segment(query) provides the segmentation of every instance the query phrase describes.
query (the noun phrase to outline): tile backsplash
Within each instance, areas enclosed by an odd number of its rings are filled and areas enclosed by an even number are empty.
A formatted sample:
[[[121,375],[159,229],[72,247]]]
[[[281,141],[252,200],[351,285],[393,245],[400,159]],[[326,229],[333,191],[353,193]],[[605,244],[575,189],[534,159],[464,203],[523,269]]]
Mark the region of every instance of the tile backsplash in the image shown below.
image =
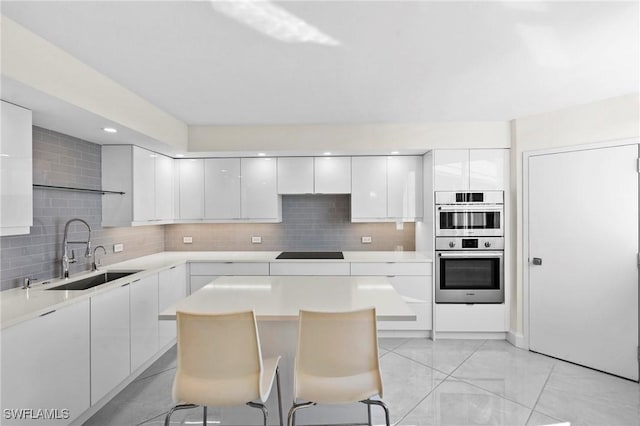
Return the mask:
[[[104,265],[165,250],[163,226],[155,226],[132,228],[101,228],[102,197],[115,195],[108,195],[34,188],[33,195],[33,224],[29,235],[0,237],[0,285],[3,290],[21,285],[23,278],[48,279],[61,276],[62,242],[65,222],[72,218],[80,218],[88,222],[92,229],[91,238],[93,247],[103,245],[108,252],[105,256],[100,249],[98,257]],[[33,184],[41,184],[101,189],[101,149],[99,145],[41,128],[33,126]],[[70,246],[74,251],[78,262],[69,266],[71,274],[90,269],[91,259],[83,258],[84,246]],[[70,239],[85,239],[86,227],[74,224],[71,228]],[[113,253],[114,243],[124,243],[124,252]]]
[[[165,238],[165,249],[169,251],[196,250],[264,250],[268,251],[293,250],[343,251],[358,250],[394,250],[401,249],[407,251],[415,250],[415,223],[404,223],[400,231],[395,223],[350,223],[350,195],[284,195],[282,199],[283,223],[259,224],[188,224],[166,225]],[[251,244],[251,236],[261,236],[262,244]],[[372,240],[371,244],[361,244],[361,236],[371,236]],[[184,244],[182,239],[186,236],[193,238],[193,244]]]

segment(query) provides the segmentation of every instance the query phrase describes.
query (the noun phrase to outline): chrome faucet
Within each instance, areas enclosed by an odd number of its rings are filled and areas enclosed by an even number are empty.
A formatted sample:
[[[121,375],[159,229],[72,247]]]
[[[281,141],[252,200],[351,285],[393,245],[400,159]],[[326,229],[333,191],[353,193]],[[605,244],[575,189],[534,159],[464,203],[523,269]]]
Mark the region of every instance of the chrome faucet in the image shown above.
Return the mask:
[[[95,247],[93,251],[93,261],[91,265],[91,269],[92,271],[96,271],[98,270],[98,266],[96,266],[100,264],[100,262],[96,262],[97,259],[96,254],[96,250],[100,248],[101,248],[106,256],[107,252],[104,246],[100,245],[99,245]]]
[[[78,262],[72,249],[72,255],[69,259],[68,252],[68,245],[73,244],[86,244],[85,257],[87,258],[91,257],[91,243],[90,239],[91,235],[91,230],[90,226],[87,222],[83,220],[78,218],[74,218],[66,222],[64,231],[63,244],[62,269],[62,278],[67,279],[69,278],[69,264]],[[87,227],[88,231],[87,241],[68,241],[68,232],[70,224],[74,222],[81,222]]]

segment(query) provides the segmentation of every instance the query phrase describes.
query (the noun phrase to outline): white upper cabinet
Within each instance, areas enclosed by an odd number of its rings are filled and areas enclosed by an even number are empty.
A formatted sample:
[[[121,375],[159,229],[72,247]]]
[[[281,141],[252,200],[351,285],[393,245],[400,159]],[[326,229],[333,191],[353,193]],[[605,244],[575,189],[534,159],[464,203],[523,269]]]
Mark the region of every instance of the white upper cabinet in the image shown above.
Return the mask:
[[[174,159],[158,154],[155,160],[155,219],[162,221],[173,220],[175,217],[174,187]]]
[[[509,151],[506,149],[475,149],[469,151],[469,190],[503,190],[507,187],[506,182],[508,178],[508,159]]]
[[[160,221],[170,221],[174,218],[173,177],[174,159],[134,146],[112,145],[102,145],[102,190],[125,192],[124,195],[112,194],[104,194],[102,201],[102,225],[106,227],[156,224]]]
[[[24,108],[2,101],[1,106],[0,171],[0,236],[11,235],[29,234],[33,222],[32,171],[32,112]]]
[[[277,192],[277,160],[274,158],[241,158],[241,215],[243,219],[264,221],[267,222],[279,222],[282,220],[281,213],[281,199]]]
[[[412,221],[422,216],[423,205],[422,200],[422,157],[416,156],[387,157],[387,217],[389,218],[407,221]]]
[[[351,157],[279,157],[278,162],[278,194],[351,194]]]
[[[347,194],[351,193],[351,157],[314,157],[314,192],[318,194]]]
[[[156,190],[155,171],[155,161],[157,154],[135,146],[133,148],[133,221],[150,221],[155,219],[155,194]]]
[[[490,190],[505,190],[508,167],[508,149],[462,149],[460,150],[434,150],[434,190],[439,191]]]
[[[352,157],[352,203],[351,210],[353,222],[382,221],[413,221],[417,218],[422,217],[422,158],[418,156],[380,156],[376,157]]]
[[[281,157],[277,159],[277,185],[279,194],[310,194],[314,192],[314,163],[312,157]]]
[[[179,219],[190,219],[201,220],[204,216],[204,159],[181,159],[177,161],[178,167],[179,195]]]
[[[376,157],[352,157],[352,186],[351,207],[352,221],[381,220],[387,218],[387,158],[382,156]]]
[[[216,159],[204,159],[204,177],[205,219],[240,219],[241,215],[241,201],[240,197],[241,177],[240,158],[216,158]]]

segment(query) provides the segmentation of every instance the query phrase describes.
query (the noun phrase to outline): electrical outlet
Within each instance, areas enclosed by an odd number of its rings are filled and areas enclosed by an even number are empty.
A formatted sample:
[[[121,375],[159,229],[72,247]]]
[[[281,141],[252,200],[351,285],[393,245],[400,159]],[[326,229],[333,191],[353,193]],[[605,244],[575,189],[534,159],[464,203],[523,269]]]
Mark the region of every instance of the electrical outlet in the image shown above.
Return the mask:
[[[254,244],[260,244],[262,243],[262,239],[261,236],[252,236],[251,239],[251,243]]]
[[[113,248],[113,252],[115,253],[122,252],[124,249],[124,244],[120,243],[116,244],[114,244]]]
[[[193,242],[193,238],[190,236],[184,236],[183,239],[183,244],[192,244]]]
[[[362,236],[361,239],[361,243],[364,244],[371,244],[372,242],[372,237],[370,236]]]

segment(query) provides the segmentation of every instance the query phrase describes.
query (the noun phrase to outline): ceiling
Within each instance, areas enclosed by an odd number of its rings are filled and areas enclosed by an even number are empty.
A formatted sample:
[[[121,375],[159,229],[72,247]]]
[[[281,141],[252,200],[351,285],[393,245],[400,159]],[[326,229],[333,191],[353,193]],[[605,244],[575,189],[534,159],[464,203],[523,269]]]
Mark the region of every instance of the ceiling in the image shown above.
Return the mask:
[[[2,1],[2,13],[189,125],[222,125],[392,123],[447,121],[500,121],[639,91],[639,2],[490,2],[318,1],[261,3],[268,9],[253,10],[247,2],[226,3],[205,1],[122,1],[20,2]],[[290,21],[272,22],[270,16]]]

